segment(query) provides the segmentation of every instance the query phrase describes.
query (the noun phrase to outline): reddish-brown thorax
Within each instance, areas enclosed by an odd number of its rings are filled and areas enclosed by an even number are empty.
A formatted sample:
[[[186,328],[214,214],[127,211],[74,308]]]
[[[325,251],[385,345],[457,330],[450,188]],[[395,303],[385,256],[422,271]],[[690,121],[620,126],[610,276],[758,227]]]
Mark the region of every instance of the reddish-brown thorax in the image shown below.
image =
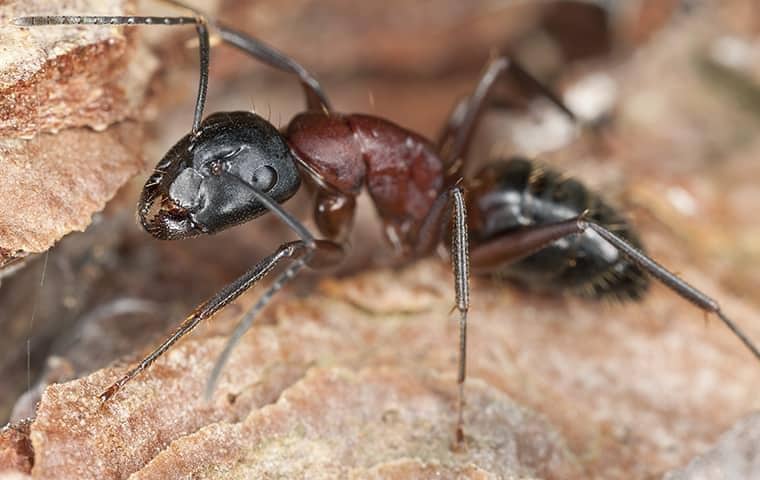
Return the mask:
[[[317,222],[323,235],[343,235],[346,223],[353,217],[354,200],[365,184],[385,227],[385,234],[394,246],[405,251],[416,244],[419,228],[445,187],[443,165],[434,147],[423,137],[381,118],[359,114],[346,115],[311,111],[297,115],[288,126],[287,135],[291,148],[325,190],[319,193],[317,204]]]

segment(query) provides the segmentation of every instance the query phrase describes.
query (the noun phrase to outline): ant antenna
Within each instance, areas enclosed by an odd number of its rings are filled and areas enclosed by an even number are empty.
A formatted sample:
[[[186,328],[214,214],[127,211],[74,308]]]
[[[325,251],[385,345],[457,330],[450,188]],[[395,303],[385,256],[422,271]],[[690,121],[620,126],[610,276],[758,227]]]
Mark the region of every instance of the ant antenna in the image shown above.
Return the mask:
[[[17,26],[49,26],[72,25],[160,25],[171,26],[191,24],[195,25],[199,41],[200,61],[200,75],[192,131],[193,136],[199,132],[206,100],[209,74],[210,43],[206,19],[201,15],[193,17],[122,16],[29,16],[15,18],[12,23]]]
[[[172,5],[187,10],[200,17],[208,20],[218,32],[222,40],[246,53],[256,59],[274,68],[297,76],[305,93],[308,109],[328,112],[332,111],[331,104],[317,79],[304,67],[288,56],[262,41],[249,35],[222,24],[196,9],[177,0],[159,0]]]

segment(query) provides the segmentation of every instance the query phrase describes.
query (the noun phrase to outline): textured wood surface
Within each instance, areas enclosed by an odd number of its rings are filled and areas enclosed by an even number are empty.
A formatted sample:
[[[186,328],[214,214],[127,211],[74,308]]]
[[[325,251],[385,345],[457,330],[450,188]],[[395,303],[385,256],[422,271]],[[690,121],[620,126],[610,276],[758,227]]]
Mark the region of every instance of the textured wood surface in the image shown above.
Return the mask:
[[[141,155],[142,127],[135,123],[107,128],[136,115],[142,103],[150,72],[156,67],[147,54],[135,59],[135,40],[118,28],[49,27],[21,28],[8,24],[16,16],[40,14],[71,14],[86,11],[105,14],[117,14],[127,12],[132,3],[120,0],[105,2],[71,1],[65,2],[41,1],[6,1],[0,7],[0,168],[4,173],[0,185],[0,266],[16,258],[44,251],[69,232],[84,229],[90,224],[92,215],[101,210],[123,184],[143,167]]]
[[[694,479],[716,467],[754,474],[751,461],[760,457],[755,435],[760,369],[726,328],[659,286],[639,305],[608,305],[528,292],[511,283],[474,279],[471,315],[466,452],[450,452],[455,398],[456,335],[451,274],[444,260],[433,259],[399,270],[377,268],[344,278],[307,279],[282,293],[235,352],[211,403],[201,397],[205,378],[234,324],[262,290],[253,291],[183,342],[102,409],[94,396],[143,354],[191,308],[287,237],[274,219],[263,218],[214,238],[178,243],[155,242],[136,229],[131,211],[137,191],[131,190],[115,201],[102,223],[50,253],[47,288],[38,290],[42,261],[8,279],[0,292],[0,304],[14,306],[14,299],[51,291],[67,307],[41,303],[44,318],[70,326],[50,351],[46,373],[16,409],[36,416],[28,435],[0,436],[0,457],[25,470],[25,437],[35,446],[33,477],[157,478],[172,470],[205,478],[246,477],[266,471],[288,477],[421,478],[545,478],[651,479],[673,470],[672,479]],[[734,0],[682,18],[655,34],[633,56],[575,67],[562,84],[568,92],[590,73],[602,74],[618,88],[609,121],[556,152],[540,154],[540,159],[585,181],[629,214],[653,256],[717,299],[755,341],[760,341],[760,305],[754,287],[760,281],[756,213],[759,151],[756,63],[751,55],[726,57],[718,46],[727,38],[746,46],[755,43],[760,29],[751,19],[752,1]],[[433,135],[457,94],[469,87],[477,69],[457,75],[413,78],[327,77],[328,89],[341,109],[374,112]],[[219,52],[217,69],[230,64],[229,83],[212,81],[212,109],[255,104],[283,122],[302,105],[297,86],[277,76],[248,76]],[[556,140],[552,122],[535,113],[490,117],[478,150],[481,155],[517,153],[531,135],[544,145]],[[190,108],[169,108],[192,97],[192,82],[171,83],[153,132],[152,159],[188,128]],[[388,259],[371,205],[363,201],[350,261],[363,266]],[[307,197],[299,197],[287,207],[307,217]],[[191,68],[167,74],[169,78],[191,78]],[[192,53],[174,66],[194,66]],[[24,374],[23,362],[3,378]],[[101,370],[115,354],[123,360]],[[24,340],[8,343],[23,353]]]

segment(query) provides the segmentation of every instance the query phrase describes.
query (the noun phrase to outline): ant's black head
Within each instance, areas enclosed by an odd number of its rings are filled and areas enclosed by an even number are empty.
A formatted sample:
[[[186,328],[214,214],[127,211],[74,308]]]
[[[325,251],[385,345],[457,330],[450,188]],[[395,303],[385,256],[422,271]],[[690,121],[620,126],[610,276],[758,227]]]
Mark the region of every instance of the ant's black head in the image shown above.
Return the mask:
[[[299,173],[289,147],[277,129],[264,119],[251,112],[224,112],[211,115],[202,122],[198,134],[189,134],[180,140],[166,155],[158,165],[144,187],[138,210],[141,223],[148,232],[158,239],[177,239],[213,233],[260,216],[268,210],[252,194],[251,186],[266,194],[276,202],[282,203],[295,194],[300,185]]]

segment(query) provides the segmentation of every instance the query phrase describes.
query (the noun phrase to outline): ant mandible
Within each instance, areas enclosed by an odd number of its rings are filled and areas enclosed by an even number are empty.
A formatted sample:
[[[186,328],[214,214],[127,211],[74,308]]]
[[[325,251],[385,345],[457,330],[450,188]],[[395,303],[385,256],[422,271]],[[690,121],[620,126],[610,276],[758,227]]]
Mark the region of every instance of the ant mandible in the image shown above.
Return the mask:
[[[468,150],[482,114],[497,103],[494,85],[512,75],[525,80],[573,120],[573,115],[555,94],[512,60],[503,56],[490,61],[473,92],[456,105],[436,144],[385,119],[369,115],[335,113],[319,83],[305,68],[260,40],[216,22],[175,0],[162,0],[193,12],[193,16],[161,17],[119,16],[37,16],[16,18],[17,26],[66,25],[195,25],[199,39],[200,78],[192,129],[165,155],[146,182],[137,210],[143,228],[157,239],[174,240],[214,233],[272,212],[301,238],[287,243],[196,308],[164,342],[99,396],[107,402],[127,383],[170,348],[176,341],[248,290],[286,259],[291,262],[239,323],[214,367],[206,388],[209,396],[231,351],[275,293],[307,266],[317,269],[337,265],[345,254],[346,240],[352,226],[358,193],[366,187],[383,222],[385,236],[402,257],[411,260],[432,254],[442,241],[450,244],[459,321],[458,393],[456,443],[462,443],[467,321],[470,273],[510,275],[533,287],[562,289],[594,298],[639,299],[648,291],[648,274],[703,311],[717,315],[759,360],[760,353],[748,337],[723,313],[718,303],[647,256],[631,225],[596,193],[577,182],[520,157],[492,162],[470,178],[462,178]],[[219,112],[202,119],[208,81],[210,23],[222,40],[266,64],[298,77],[306,95],[307,110],[295,116],[282,132],[257,114],[247,111]],[[296,193],[304,179],[316,188],[314,219],[323,238],[317,239],[303,224],[279,206]]]

